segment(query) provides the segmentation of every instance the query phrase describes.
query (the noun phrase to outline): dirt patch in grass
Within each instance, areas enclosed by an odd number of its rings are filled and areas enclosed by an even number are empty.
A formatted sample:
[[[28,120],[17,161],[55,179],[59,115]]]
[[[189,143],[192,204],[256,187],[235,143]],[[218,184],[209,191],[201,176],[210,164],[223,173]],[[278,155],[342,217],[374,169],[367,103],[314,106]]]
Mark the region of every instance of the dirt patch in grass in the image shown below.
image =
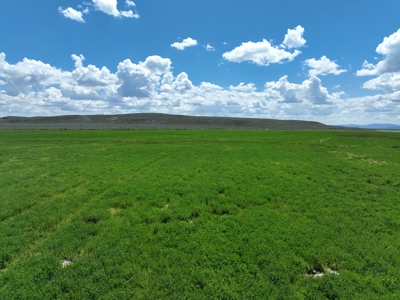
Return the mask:
[[[369,158],[362,156],[358,156],[351,153],[347,153],[349,158],[352,159],[358,159],[370,163],[368,164],[373,164],[380,165],[387,164],[387,162],[385,161],[378,161],[371,158]]]
[[[110,211],[111,215],[115,215],[121,211],[121,209],[117,208],[110,208],[109,211]]]
[[[62,268],[68,267],[67,266],[72,264],[72,261],[68,259],[64,258],[61,263],[62,264]]]
[[[335,270],[329,268],[325,270],[321,270],[313,269],[307,272],[308,273],[303,276],[309,277],[313,277],[316,278],[323,277],[323,276],[328,274],[339,275],[339,272]]]

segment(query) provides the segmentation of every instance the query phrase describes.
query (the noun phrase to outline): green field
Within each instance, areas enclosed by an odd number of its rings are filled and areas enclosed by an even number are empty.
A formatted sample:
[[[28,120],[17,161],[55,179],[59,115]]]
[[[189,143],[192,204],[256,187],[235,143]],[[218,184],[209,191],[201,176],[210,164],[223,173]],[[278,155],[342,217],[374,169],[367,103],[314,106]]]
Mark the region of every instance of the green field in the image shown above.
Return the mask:
[[[83,131],[0,131],[0,299],[400,299],[400,133],[345,131]]]

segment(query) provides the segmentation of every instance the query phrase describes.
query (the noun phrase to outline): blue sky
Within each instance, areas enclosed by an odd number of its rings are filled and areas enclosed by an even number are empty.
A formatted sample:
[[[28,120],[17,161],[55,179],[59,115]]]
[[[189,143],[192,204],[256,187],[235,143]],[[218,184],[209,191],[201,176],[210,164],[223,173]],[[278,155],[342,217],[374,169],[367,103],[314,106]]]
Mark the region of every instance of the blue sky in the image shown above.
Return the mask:
[[[107,114],[120,113],[153,112],[194,115],[236,116],[264,118],[316,120],[327,124],[366,123],[400,123],[400,1],[350,0],[301,1],[295,0],[273,1],[258,0],[248,1],[119,0],[63,0],[53,1],[1,0],[0,8],[0,116],[13,115]]]

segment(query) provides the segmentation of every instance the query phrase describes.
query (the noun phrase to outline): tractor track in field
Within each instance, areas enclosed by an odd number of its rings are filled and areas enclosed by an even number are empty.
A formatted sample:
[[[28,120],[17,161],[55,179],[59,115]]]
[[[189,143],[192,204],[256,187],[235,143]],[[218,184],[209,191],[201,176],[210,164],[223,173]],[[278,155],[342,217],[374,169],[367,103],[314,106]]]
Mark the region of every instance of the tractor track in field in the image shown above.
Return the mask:
[[[31,203],[27,204],[24,206],[16,209],[12,212],[6,215],[1,215],[0,213],[0,226],[6,222],[13,219],[19,215],[29,211],[35,208],[35,207],[44,203],[48,203],[52,201],[55,201],[58,197],[69,194],[72,191],[76,190],[81,187],[94,181],[102,176],[103,176],[112,172],[113,171],[107,171],[109,172],[104,172],[97,175],[89,180],[81,182],[76,185],[71,186],[71,187],[64,191],[53,195],[35,203]],[[58,172],[52,176],[56,176],[63,173],[63,171]],[[147,156],[143,159],[145,159],[150,156]],[[31,177],[34,178],[34,176]]]
[[[41,238],[35,240],[30,246],[25,248],[20,254],[11,261],[1,270],[0,269],[0,274],[4,273],[19,262],[40,254],[40,250],[38,248],[47,240],[70,221],[74,217],[80,213],[91,204],[93,203],[105,195],[110,188],[108,188],[99,194],[91,198],[90,200],[86,202],[76,210],[61,220],[53,227],[49,231],[45,232]],[[121,178],[115,180],[111,186],[114,187],[122,183],[127,181],[132,178],[140,172],[147,169],[158,162],[169,156],[171,154],[165,154],[159,158],[152,161],[140,167],[133,173]],[[152,157],[150,155],[146,157]]]

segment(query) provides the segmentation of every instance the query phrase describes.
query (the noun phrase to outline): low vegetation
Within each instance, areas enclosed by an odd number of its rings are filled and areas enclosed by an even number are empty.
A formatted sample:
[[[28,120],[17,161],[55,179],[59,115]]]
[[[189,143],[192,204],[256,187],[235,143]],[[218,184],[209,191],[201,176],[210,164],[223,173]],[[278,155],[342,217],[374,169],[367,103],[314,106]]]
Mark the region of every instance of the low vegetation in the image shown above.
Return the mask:
[[[68,130],[66,129],[107,130],[140,129],[183,130],[188,129],[192,130],[213,129],[248,130],[334,130],[340,129],[345,131],[345,128],[325,125],[319,122],[290,120],[283,120],[252,118],[218,117],[176,115],[155,113],[137,113],[135,114],[101,115],[70,115],[47,117],[16,117],[16,116],[0,118],[0,130]]]
[[[0,299],[395,299],[400,297],[400,181],[399,177],[400,137],[398,133],[342,131],[101,131],[0,131]]]

